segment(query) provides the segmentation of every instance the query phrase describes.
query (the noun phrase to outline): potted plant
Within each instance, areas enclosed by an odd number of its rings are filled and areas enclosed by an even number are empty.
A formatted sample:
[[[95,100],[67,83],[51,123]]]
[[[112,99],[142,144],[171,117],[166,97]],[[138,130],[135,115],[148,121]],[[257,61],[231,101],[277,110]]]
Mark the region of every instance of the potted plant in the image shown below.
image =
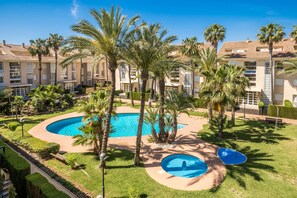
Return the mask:
[[[263,101],[259,101],[258,103],[259,111],[259,115],[263,115],[263,112],[265,105]]]

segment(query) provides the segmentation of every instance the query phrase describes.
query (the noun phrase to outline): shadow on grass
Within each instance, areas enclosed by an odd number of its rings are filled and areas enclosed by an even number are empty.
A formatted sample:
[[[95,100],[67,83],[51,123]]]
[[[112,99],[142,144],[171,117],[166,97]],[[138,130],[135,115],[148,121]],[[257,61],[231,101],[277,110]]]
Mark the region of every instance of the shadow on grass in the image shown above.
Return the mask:
[[[240,146],[240,142],[244,142],[246,143],[250,142],[258,144],[276,144],[280,141],[285,140],[289,140],[289,138],[283,136],[278,131],[285,127],[284,125],[279,127],[278,130],[275,130],[274,125],[268,124],[264,122],[259,121],[247,120],[241,120],[239,124],[232,128],[225,129],[222,139],[218,138],[216,134],[208,129],[204,129],[204,131],[198,134],[199,138],[207,142],[217,145],[221,147],[231,148],[236,150],[246,155],[248,159],[247,162],[241,165],[227,165],[227,175],[231,178],[235,180],[240,186],[246,189],[247,188],[244,177],[248,176],[252,177],[255,181],[263,181],[263,179],[258,171],[263,170],[271,172],[276,173],[276,172],[273,166],[267,164],[267,162],[274,161],[271,154],[264,152],[259,149],[254,149],[249,146],[244,147]],[[219,186],[212,189],[211,192],[215,192],[221,187]]]

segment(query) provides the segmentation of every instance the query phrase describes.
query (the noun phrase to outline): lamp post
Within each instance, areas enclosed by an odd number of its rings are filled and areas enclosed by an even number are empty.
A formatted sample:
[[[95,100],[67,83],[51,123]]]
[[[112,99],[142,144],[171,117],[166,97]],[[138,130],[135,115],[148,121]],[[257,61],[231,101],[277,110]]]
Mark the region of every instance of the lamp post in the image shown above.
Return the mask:
[[[101,153],[100,156],[100,161],[102,165],[102,198],[105,198],[105,187],[104,178],[105,174],[104,173],[105,165],[106,155],[105,153]]]

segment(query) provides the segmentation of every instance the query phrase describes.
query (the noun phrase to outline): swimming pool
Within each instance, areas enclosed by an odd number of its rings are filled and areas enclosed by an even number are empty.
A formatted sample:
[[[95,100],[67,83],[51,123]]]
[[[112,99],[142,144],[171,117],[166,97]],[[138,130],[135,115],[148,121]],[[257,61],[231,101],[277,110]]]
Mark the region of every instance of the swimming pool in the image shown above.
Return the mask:
[[[178,177],[191,178],[197,177],[202,175],[206,173],[208,168],[207,164],[200,159],[196,157],[191,155],[181,154],[174,154],[166,157],[162,160],[161,165],[164,170],[170,174]]]
[[[110,137],[127,137],[136,136],[137,134],[137,130],[139,115],[138,113],[125,113],[123,114],[117,114],[117,118],[113,117],[111,120],[112,128],[114,132],[110,134]],[[68,136],[74,136],[78,134],[82,134],[82,132],[78,129],[81,127],[86,124],[86,123],[82,121],[83,116],[79,116],[81,117],[76,117],[64,119],[54,122],[50,124],[46,127],[47,131],[56,134]],[[142,135],[150,135],[151,133],[151,129],[150,125],[149,125],[144,122],[143,125]],[[155,126],[156,131],[159,132],[159,127],[157,123]],[[179,124],[178,129],[185,127],[185,125]]]
[[[226,165],[237,165],[245,163],[247,161],[247,157],[243,154],[242,153],[232,149],[224,148],[222,148],[222,147],[218,149],[218,153],[217,154],[221,161]]]

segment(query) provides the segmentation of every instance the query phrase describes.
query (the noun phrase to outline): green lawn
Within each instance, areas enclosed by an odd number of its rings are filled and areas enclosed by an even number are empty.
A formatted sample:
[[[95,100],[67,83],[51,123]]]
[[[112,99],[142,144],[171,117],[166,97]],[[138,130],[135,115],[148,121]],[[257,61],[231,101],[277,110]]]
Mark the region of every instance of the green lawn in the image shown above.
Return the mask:
[[[190,192],[171,189],[156,182],[150,178],[142,167],[132,167],[133,155],[130,151],[116,150],[110,151],[108,161],[108,168],[106,176],[106,189],[107,197],[128,197],[130,192],[134,192],[141,197],[198,197],[296,197],[297,193],[297,137],[296,126],[285,126],[274,132],[274,126],[262,122],[237,120],[237,126],[232,129],[226,129],[224,140],[217,139],[214,134],[206,128],[199,133],[199,137],[209,142],[219,145],[231,148],[235,148],[247,155],[248,159],[247,163],[241,166],[228,166],[228,172],[226,178],[220,187],[205,191]],[[84,174],[81,170],[73,170],[54,159],[47,161],[46,164],[60,174],[83,189],[89,192],[93,196],[97,196],[101,191],[101,172],[98,168],[99,161],[94,155],[90,154],[65,154],[68,155],[76,155],[78,163],[86,165],[86,171],[90,176],[90,178]]]

